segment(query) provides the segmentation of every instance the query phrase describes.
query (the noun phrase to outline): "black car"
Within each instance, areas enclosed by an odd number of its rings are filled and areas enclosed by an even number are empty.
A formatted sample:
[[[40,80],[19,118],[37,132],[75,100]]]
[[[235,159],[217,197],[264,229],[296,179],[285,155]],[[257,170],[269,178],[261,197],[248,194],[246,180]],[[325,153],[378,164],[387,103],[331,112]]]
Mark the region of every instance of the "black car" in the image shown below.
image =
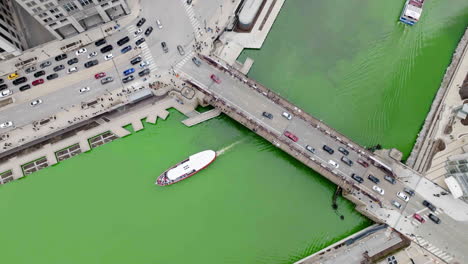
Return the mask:
[[[364,179],[361,177],[353,173],[352,172],[351,178],[353,178],[355,180],[359,183],[363,183]]]
[[[56,73],[54,73],[49,75],[45,78],[48,80],[52,80],[58,77],[58,74]]]
[[[334,150],[328,146],[327,145],[323,145],[323,150],[329,153],[330,155],[334,153]]]
[[[113,46],[112,45],[108,45],[106,46],[102,48],[101,48],[100,52],[101,50],[101,53],[106,53],[112,50],[113,48]]]
[[[152,33],[153,29],[153,26],[152,28],[151,26],[147,28],[144,33],[146,35],[144,36],[148,36]]]
[[[340,147],[339,146],[338,151],[345,155],[348,155],[349,153],[350,152],[342,147]]]
[[[43,68],[47,67],[51,65],[51,62],[50,61],[46,61],[42,63],[41,62],[40,67]]]
[[[106,39],[101,39],[95,42],[96,47],[97,46],[100,46],[107,43]]]
[[[138,75],[141,77],[146,75],[150,73],[150,69],[144,69],[144,70],[139,72]]]
[[[346,165],[351,166],[353,165],[353,161],[352,161],[348,158],[344,156],[342,156],[341,161],[346,164]]]
[[[60,61],[66,59],[67,57],[67,55],[66,54],[62,54],[55,57],[56,62],[57,61]]]
[[[54,72],[57,72],[64,69],[66,67],[63,65],[59,65],[53,68]]]
[[[16,79],[13,81],[14,86],[15,85],[17,85],[23,83],[27,81],[27,78],[25,77],[21,77]]]
[[[263,112],[262,115],[267,118],[269,119],[273,119],[273,115],[272,114],[267,112]]]
[[[31,73],[35,71],[36,71],[36,67],[34,66],[32,66],[28,68],[24,71],[27,73]]]
[[[434,222],[437,224],[440,224],[441,222],[440,218],[439,218],[435,215],[434,215],[431,213],[429,213],[428,217]]]
[[[142,44],[144,41],[145,43],[145,38],[141,38],[139,39],[135,42],[136,47],[137,46],[138,46]]]
[[[8,85],[6,84],[1,84],[0,87],[0,91],[4,90],[8,88]]]
[[[415,194],[414,190],[410,189],[405,187],[404,190],[404,192],[411,196],[414,196]]]
[[[31,88],[32,87],[28,84],[22,86],[18,89],[21,91],[25,91]]]
[[[386,175],[385,174],[384,179],[392,184],[395,184],[396,182],[395,178],[392,177],[388,175]]]
[[[89,61],[84,64],[85,68],[89,68],[98,64],[98,60],[92,60],[90,61]]]
[[[376,184],[377,184],[381,181],[379,179],[371,174],[369,174],[368,179],[375,183]]]
[[[431,203],[426,200],[425,199],[422,203],[423,205],[427,207],[432,211],[434,211],[432,212],[436,211],[436,207]]]
[[[134,65],[139,63],[143,60],[142,59],[141,57],[137,57],[135,58],[130,61],[132,65]]]
[[[78,63],[78,58],[74,58],[67,61],[67,63],[68,65],[72,65],[76,63]]]
[[[123,38],[118,41],[117,42],[118,45],[121,46],[128,42],[129,42],[130,38],[127,36]]]
[[[122,81],[123,83],[127,83],[134,80],[134,79],[133,75],[129,75],[131,76],[128,76],[122,79]]]
[[[45,71],[43,70],[39,71],[35,73],[34,72],[34,77],[39,77],[43,75],[45,75]]]
[[[0,79],[0,84],[4,83],[4,79]]]
[[[137,25],[137,27],[141,27],[146,21],[146,19],[145,18],[141,18],[138,22]]]

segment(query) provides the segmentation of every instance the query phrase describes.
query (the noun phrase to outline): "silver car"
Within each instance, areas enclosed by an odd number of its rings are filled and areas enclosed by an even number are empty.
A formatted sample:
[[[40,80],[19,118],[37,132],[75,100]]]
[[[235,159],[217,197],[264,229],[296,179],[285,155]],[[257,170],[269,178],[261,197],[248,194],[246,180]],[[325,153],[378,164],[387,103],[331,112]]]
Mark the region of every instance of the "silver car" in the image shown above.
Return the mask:
[[[105,84],[109,83],[113,81],[113,78],[111,77],[108,77],[101,79],[101,84]]]
[[[178,51],[181,56],[185,55],[185,53],[183,47],[180,45],[178,45],[177,48]]]

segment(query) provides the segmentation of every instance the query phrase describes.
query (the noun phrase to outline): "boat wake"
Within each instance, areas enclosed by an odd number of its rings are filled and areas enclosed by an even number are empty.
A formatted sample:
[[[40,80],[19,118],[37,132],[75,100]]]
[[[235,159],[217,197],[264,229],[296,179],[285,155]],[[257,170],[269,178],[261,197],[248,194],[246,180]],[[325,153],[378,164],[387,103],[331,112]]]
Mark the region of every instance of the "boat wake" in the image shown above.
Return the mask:
[[[235,146],[244,141],[244,139],[241,139],[237,141],[217,151],[216,152],[217,156],[220,156]]]

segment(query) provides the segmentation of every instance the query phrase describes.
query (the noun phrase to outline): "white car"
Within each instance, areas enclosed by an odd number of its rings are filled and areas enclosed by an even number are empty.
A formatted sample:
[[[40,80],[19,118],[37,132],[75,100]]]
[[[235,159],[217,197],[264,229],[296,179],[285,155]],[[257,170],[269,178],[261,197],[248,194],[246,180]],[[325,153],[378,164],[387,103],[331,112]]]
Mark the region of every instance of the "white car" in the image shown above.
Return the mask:
[[[78,70],[78,68],[76,67],[71,67],[73,68],[69,68],[67,72],[70,74],[71,73],[79,71]]]
[[[148,61],[144,61],[140,63],[139,66],[141,68],[143,68],[149,65],[150,63]]]
[[[402,192],[398,192],[397,195],[397,197],[403,200],[403,201],[407,202],[409,201],[409,197],[405,194]]]
[[[381,195],[385,195],[383,194],[385,193],[383,189],[378,186],[374,185],[372,188],[373,190]]]
[[[91,58],[97,56],[97,52],[95,51],[91,53],[88,55],[88,58]]]
[[[336,168],[337,170],[339,168],[339,164],[335,161],[333,160],[329,160],[329,164]]]
[[[90,87],[84,87],[79,90],[80,93],[84,93],[90,91]]]
[[[7,89],[8,90],[4,90],[0,92],[0,98],[3,97],[5,97],[11,95],[13,92],[11,90]]]
[[[289,120],[293,119],[292,118],[292,115],[291,114],[287,112],[283,112],[282,115],[284,117]]]
[[[134,32],[134,35],[135,37],[141,34],[143,31],[140,27],[139,29]]]
[[[104,59],[107,61],[108,60],[112,59],[113,57],[112,53],[105,55]]]
[[[86,48],[83,48],[79,49],[77,52],[76,50],[76,54],[77,56],[87,52],[87,49]]]
[[[0,124],[0,128],[6,128],[11,127],[13,126],[13,122],[12,121],[8,121]]]
[[[159,29],[162,29],[163,27],[161,22],[158,18],[158,20],[156,20],[156,24]]]
[[[42,100],[40,99],[38,99],[33,101],[29,104],[32,106],[36,106],[42,103]]]

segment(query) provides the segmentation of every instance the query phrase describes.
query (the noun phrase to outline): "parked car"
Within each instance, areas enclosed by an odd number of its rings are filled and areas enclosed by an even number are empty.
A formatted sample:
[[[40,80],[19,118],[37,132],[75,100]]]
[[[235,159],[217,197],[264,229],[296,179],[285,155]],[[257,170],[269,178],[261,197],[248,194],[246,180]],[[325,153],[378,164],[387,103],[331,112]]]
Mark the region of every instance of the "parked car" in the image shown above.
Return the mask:
[[[56,66],[53,68],[54,72],[57,72],[64,69],[66,67],[63,65],[60,65]]]
[[[110,53],[108,54],[103,58],[107,61],[113,58],[113,54],[112,53]]]
[[[135,37],[141,34],[143,31],[141,28],[138,28],[134,33],[134,35]]]
[[[369,167],[369,163],[368,163],[365,161],[361,159],[357,159],[357,163],[358,163],[362,166],[366,168]]]
[[[142,60],[142,59],[139,55],[138,57],[134,58],[129,62],[133,65],[140,63]]]
[[[329,162],[328,163],[337,169],[339,168],[339,164],[335,161],[333,160],[329,160]]]
[[[31,88],[31,85],[27,84],[22,86],[19,88],[19,91],[25,91]]]
[[[13,126],[13,122],[11,121],[7,121],[5,122],[0,124],[0,128],[6,128],[11,127]]]
[[[6,84],[1,84],[0,87],[0,91],[1,91],[8,88],[8,85]]]
[[[131,50],[132,49],[131,45],[129,45],[127,46],[122,49],[121,48],[121,53],[123,53],[123,54]]]
[[[70,68],[66,71],[70,74],[74,72],[77,72],[78,70],[78,68],[77,67],[74,67]]]
[[[414,213],[413,216],[415,219],[422,223],[425,223],[425,219],[420,215],[416,213]]]
[[[393,206],[399,209],[401,208],[401,204],[398,202],[394,200],[392,200],[391,203]]]
[[[75,54],[78,56],[87,52],[87,49],[85,48],[80,48]]]
[[[293,119],[292,118],[292,115],[291,114],[287,112],[283,112],[282,115],[284,117],[289,120]]]
[[[11,74],[7,76],[8,80],[13,80],[19,77],[20,76],[16,73],[11,73]]]
[[[285,130],[284,135],[293,141],[296,142],[298,141],[298,137],[292,133],[288,131],[286,131]]]
[[[100,49],[101,53],[106,53],[112,50],[113,50],[113,46],[112,45],[108,45]]]
[[[104,39],[101,39],[95,42],[96,47],[97,46],[100,46],[107,43],[106,39],[102,38]]]
[[[181,56],[185,55],[185,52],[182,46],[180,45],[178,45],[177,48],[178,51]]]
[[[263,116],[269,119],[273,119],[273,115],[271,113],[267,112],[263,112],[262,115]]]
[[[139,66],[141,68],[143,68],[149,65],[150,64],[149,61],[144,61],[140,63]]]
[[[369,174],[368,177],[368,179],[375,183],[376,184],[377,184],[381,181],[379,179],[371,174]]]
[[[0,84],[3,84],[4,83],[4,79],[1,79],[0,77]]]
[[[73,58],[67,61],[68,66],[69,65],[72,65],[76,63],[78,63],[79,59],[78,61],[78,58]]]
[[[144,41],[145,43],[145,38],[142,38],[138,39],[135,43],[136,46],[140,46]]]
[[[349,153],[349,151],[342,147],[338,147],[338,151],[342,153],[344,155],[348,155]]]
[[[146,19],[145,18],[141,18],[138,22],[137,25],[137,27],[141,27],[146,21]]]
[[[415,194],[414,190],[410,189],[406,187],[402,190],[410,196],[414,196]]]
[[[210,78],[216,83],[219,84],[221,83],[221,81],[215,74],[211,74]]]
[[[84,87],[80,89],[79,92],[80,93],[84,93],[89,91],[92,89],[89,87]]]
[[[323,145],[323,150],[329,153],[330,155],[334,153],[334,150],[328,146],[327,145]]]
[[[353,161],[352,161],[348,158],[346,156],[342,156],[341,159],[342,162],[349,166],[352,166],[353,165]]]
[[[135,69],[134,68],[130,68],[124,71],[123,72],[124,76],[125,76],[129,75],[135,72]]]
[[[40,99],[38,99],[33,101],[29,104],[32,106],[36,106],[42,103],[42,100]]]
[[[41,77],[41,79],[38,79],[32,82],[32,85],[35,86],[39,85],[44,83],[44,81]]]
[[[113,78],[111,77],[108,77],[101,79],[101,84],[105,84],[109,83],[113,81]]]
[[[95,50],[93,53],[92,51],[89,55],[88,53],[88,59],[91,58],[95,57],[96,55],[97,57],[97,53]]]
[[[0,98],[8,96],[12,94],[13,92],[11,90],[7,89],[8,90],[2,90],[0,93]]]
[[[42,71],[39,71],[35,73],[34,72],[34,77],[37,77],[35,78],[39,77],[43,75],[45,75],[45,71],[44,70],[40,70]]]
[[[27,78],[25,77],[21,77],[16,79],[13,81],[14,86],[15,85],[17,85],[23,83],[27,81]]]
[[[410,201],[409,200],[409,197],[405,194],[402,192],[398,192],[397,195],[397,197],[406,202]]]
[[[151,27],[149,27],[146,29],[144,34],[146,35],[144,36],[149,36],[152,32],[153,31],[153,27],[149,26]]]
[[[55,57],[55,61],[59,61],[63,60],[67,58],[67,54],[61,54]]]
[[[54,73],[49,75],[45,78],[48,80],[52,80],[58,78],[58,74],[56,73]]]
[[[133,75],[130,75],[122,79],[123,84],[124,83],[127,83],[134,80],[134,79]]]
[[[363,183],[364,181],[364,179],[363,178],[359,176],[354,173],[352,173],[351,178],[355,180],[359,183]]]
[[[142,77],[149,74],[150,73],[150,69],[144,69],[144,70],[139,72],[138,74],[141,78]]]
[[[164,52],[164,53],[168,53],[169,50],[167,46],[166,42],[162,41],[164,42],[161,42],[161,46]]]
[[[42,68],[45,68],[51,65],[51,62],[50,61],[46,61],[40,64],[41,69]]]
[[[156,20],[156,24],[159,29],[162,29],[163,27],[161,22],[158,18],[158,20]]]
[[[431,219],[434,223],[438,224],[442,223],[441,222],[440,218],[439,218],[435,215],[431,213],[428,214],[429,219]]]
[[[84,64],[85,68],[89,68],[98,64],[98,60],[94,59],[96,60],[93,60],[89,61]]]
[[[201,61],[195,57],[192,57],[192,61],[196,66],[200,67],[201,65]]]
[[[381,195],[385,195],[383,194],[385,193],[383,189],[376,185],[375,184],[372,188],[373,190]]]
[[[422,203],[423,205],[427,207],[432,211],[434,211],[432,212],[436,211],[436,207],[431,203],[426,200],[425,199]]]
[[[315,153],[315,149],[309,145],[307,145],[306,144],[305,149],[312,153]]]
[[[32,66],[26,69],[25,70],[26,73],[31,73],[35,71],[36,71],[36,67],[34,66]]]
[[[105,77],[106,75],[106,73],[104,72],[98,72],[100,73],[96,73],[94,77],[96,78],[94,79],[99,79]]]
[[[121,46],[127,43],[128,41],[129,43],[130,38],[127,36],[125,36],[125,37],[121,39],[118,41],[117,42],[118,46]]]
[[[396,182],[395,178],[392,177],[388,175],[386,175],[385,174],[384,179],[392,184],[395,184]]]

